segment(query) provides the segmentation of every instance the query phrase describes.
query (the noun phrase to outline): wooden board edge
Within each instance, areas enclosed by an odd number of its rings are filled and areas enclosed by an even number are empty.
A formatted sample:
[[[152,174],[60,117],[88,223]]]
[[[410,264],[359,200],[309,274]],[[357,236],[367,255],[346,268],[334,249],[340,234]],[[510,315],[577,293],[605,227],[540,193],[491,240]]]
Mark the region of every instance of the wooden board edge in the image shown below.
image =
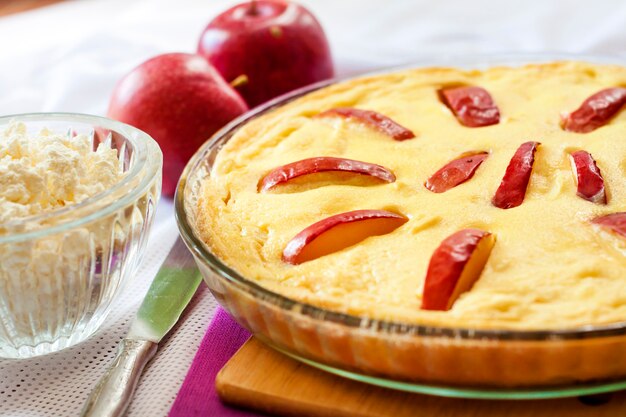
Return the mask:
[[[250,344],[261,343],[251,338],[235,353],[216,375],[215,382],[215,388],[219,398],[223,403],[234,407],[247,409],[284,417],[327,417],[332,415],[334,417],[359,417],[352,413],[348,414],[339,410],[333,409],[319,403],[309,402],[304,403],[293,398],[285,397],[262,391],[253,389],[244,385],[237,385],[231,382],[234,378],[230,378],[232,364],[236,364],[238,354],[244,350]]]

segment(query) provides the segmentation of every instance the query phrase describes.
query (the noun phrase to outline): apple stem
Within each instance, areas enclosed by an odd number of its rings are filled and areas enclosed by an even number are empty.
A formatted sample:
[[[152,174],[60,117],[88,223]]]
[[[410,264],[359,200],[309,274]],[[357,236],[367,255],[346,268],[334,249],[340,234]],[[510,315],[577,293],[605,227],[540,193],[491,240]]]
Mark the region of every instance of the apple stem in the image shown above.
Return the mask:
[[[249,9],[248,10],[248,14],[254,16],[258,15],[258,8],[257,1],[255,0],[251,0],[250,3]]]
[[[249,81],[247,75],[243,74],[238,76],[235,79],[230,82],[231,87],[236,88],[244,85],[248,83]]]

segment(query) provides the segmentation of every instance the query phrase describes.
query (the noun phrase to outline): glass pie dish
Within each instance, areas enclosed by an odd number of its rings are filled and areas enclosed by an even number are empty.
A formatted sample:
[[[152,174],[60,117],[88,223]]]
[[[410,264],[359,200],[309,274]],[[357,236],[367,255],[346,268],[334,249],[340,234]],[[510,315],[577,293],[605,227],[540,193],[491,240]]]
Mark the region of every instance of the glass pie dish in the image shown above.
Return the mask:
[[[13,122],[23,125],[28,132],[35,133],[43,129],[63,137],[86,136],[95,152],[98,145],[116,150],[119,170],[124,174],[117,183],[75,204],[0,223],[0,358],[27,358],[55,352],[83,341],[95,332],[106,318],[124,286],[134,277],[143,255],[161,189],[162,154],[156,142],[146,134],[135,128],[103,117],[65,113],[11,115],[0,119],[0,131]]]
[[[264,288],[236,272],[210,251],[196,232],[197,200],[201,183],[211,175],[212,166],[220,149],[242,126],[280,106],[335,82],[331,81],[300,90],[277,99],[243,116],[221,130],[199,150],[186,167],[178,187],[176,199],[176,214],[182,236],[192,251],[207,284],[221,305],[231,313],[237,321],[269,345],[302,361],[340,375],[387,387],[439,395],[480,398],[543,398],[589,394],[626,388],[626,382],[621,381],[626,374],[626,322],[597,326],[591,325],[563,330],[513,330],[442,327],[379,320],[336,312],[294,300]],[[599,63],[619,63],[605,58],[572,56],[501,56],[464,59],[438,59],[410,66],[441,66],[482,69],[502,65],[513,66],[566,59]]]

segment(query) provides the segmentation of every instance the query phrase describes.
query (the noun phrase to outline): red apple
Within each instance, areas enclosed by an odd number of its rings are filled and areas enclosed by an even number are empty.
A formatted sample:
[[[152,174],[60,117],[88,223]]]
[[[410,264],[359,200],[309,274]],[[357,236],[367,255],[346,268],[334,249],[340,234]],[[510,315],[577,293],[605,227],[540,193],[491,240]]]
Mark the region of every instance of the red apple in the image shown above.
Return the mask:
[[[604,182],[601,172],[591,154],[583,150],[570,153],[570,159],[574,176],[577,187],[577,195],[584,199],[597,204],[607,204]]]
[[[312,83],[334,77],[334,71],[329,46],[322,28],[316,19],[306,8],[293,2],[278,0],[259,0],[239,4],[225,11],[210,22],[201,35],[198,46],[198,52],[212,63],[229,83],[237,80],[234,84],[251,108],[284,93]]]
[[[431,191],[437,193],[442,193],[472,178],[476,170],[489,155],[487,152],[472,152],[454,160],[446,164],[428,179],[425,183],[425,187]]]
[[[498,108],[490,95],[484,88],[475,86],[465,86],[459,87],[445,88],[439,91],[439,95],[442,101],[454,114],[461,124],[467,127],[480,127],[487,126],[499,123],[500,114]]]
[[[623,237],[626,237],[626,212],[620,212],[598,217],[592,220],[592,223],[596,224],[608,229],[613,232]]]
[[[382,166],[366,162],[343,158],[329,157],[316,157],[302,160],[279,167],[273,170],[263,177],[259,187],[261,191],[266,191],[280,184],[301,176],[315,173],[331,171],[338,171],[349,172],[357,174],[368,175],[389,183],[394,182],[396,178],[392,171]]]
[[[245,102],[205,59],[197,55],[178,53],[172,53],[155,57],[141,64],[120,80],[115,88],[109,104],[108,116],[141,129],[150,135],[159,143],[164,155],[163,180],[163,193],[170,196],[174,194],[178,179],[186,163],[203,142],[224,125],[247,110]]]
[[[355,244],[369,237],[388,234],[409,220],[400,214],[382,210],[356,210],[335,215],[322,220],[311,225],[301,231],[287,244],[282,254],[283,261],[295,265],[333,253]]]
[[[479,278],[495,243],[495,236],[488,232],[476,229],[464,229],[453,234],[446,238],[434,252],[430,260],[424,285],[421,309],[430,310],[449,310],[461,294],[470,290],[473,285]]]
[[[494,205],[499,208],[506,209],[513,208],[521,205],[524,200],[534,163],[534,155],[540,143],[536,142],[526,142],[519,147],[510,161],[500,185],[495,194],[492,201]]]
[[[571,113],[564,115],[562,122],[562,126],[564,130],[580,133],[588,133],[608,123],[613,116],[626,104],[626,88],[620,87],[615,88],[608,88],[600,91],[587,98],[578,109]]]
[[[410,130],[399,124],[390,118],[380,113],[374,111],[352,108],[334,108],[320,113],[315,116],[319,118],[330,117],[340,117],[357,120],[399,141],[415,138],[415,134]]]

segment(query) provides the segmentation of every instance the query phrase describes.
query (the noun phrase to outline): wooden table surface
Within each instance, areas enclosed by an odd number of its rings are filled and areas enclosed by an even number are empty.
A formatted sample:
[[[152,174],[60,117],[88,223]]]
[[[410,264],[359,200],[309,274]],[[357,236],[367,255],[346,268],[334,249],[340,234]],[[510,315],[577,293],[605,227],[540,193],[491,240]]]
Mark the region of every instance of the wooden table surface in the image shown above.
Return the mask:
[[[0,0],[0,16],[4,16],[33,9],[50,5],[64,0]]]

